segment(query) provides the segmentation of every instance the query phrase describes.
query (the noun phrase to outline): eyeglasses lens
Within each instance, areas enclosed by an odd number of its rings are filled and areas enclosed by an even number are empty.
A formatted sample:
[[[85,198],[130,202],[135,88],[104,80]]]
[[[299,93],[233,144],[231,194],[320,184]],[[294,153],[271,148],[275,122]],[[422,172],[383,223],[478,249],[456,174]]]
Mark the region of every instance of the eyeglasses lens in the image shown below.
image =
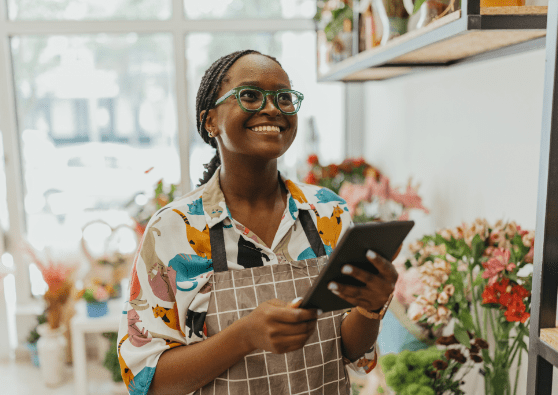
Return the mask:
[[[263,98],[262,92],[251,89],[243,89],[239,94],[240,102],[245,109],[251,111],[257,111],[262,106]],[[299,99],[297,95],[291,92],[282,92],[277,95],[277,104],[280,110],[287,113],[291,113],[297,111],[300,106]]]

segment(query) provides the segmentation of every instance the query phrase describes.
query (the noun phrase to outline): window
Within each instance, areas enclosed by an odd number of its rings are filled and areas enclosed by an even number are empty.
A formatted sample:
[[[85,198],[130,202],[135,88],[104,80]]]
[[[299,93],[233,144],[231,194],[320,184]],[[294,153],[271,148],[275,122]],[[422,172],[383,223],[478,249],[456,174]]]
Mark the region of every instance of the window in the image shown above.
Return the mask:
[[[180,183],[179,162],[176,147],[176,124],[172,38],[169,34],[142,34],[129,33],[68,36],[15,36],[11,41],[18,112],[18,123],[20,127],[26,196],[25,201],[29,241],[37,248],[55,245],[64,240],[67,244],[81,240],[81,227],[91,220],[103,218],[114,226],[129,219],[125,206],[139,193],[149,193],[158,179],[164,178],[166,182]],[[152,166],[153,172],[145,173]]]
[[[142,192],[150,192],[161,177],[169,184],[191,179],[190,185],[183,185],[183,193],[196,184],[214,151],[197,136],[195,124],[195,98],[202,74],[216,58],[238,49],[252,48],[278,58],[291,78],[294,88],[303,92],[305,99],[299,117],[298,139],[280,163],[280,169],[291,178],[310,151],[317,151],[324,162],[341,160],[344,148],[344,89],[342,84],[316,84],[316,37],[311,19],[315,12],[315,0],[213,0],[8,0],[0,3],[11,22],[2,31],[1,56],[12,58],[12,73],[0,73],[1,86],[14,86],[15,100],[11,107],[17,109],[10,122],[0,119],[0,129],[21,143],[21,175],[8,178],[8,182],[23,181],[25,221],[13,229],[26,229],[26,238],[38,249],[48,248],[54,256],[70,255],[84,262],[80,247],[84,224],[101,218],[113,226],[131,221],[126,205]],[[28,278],[17,277],[17,292],[40,294],[45,286],[36,279],[36,268],[32,265],[19,273],[28,273]],[[7,227],[6,194],[14,189],[0,187],[0,225]],[[12,251],[16,265],[25,260],[19,252]],[[0,156],[0,185],[4,185],[3,160]],[[28,21],[40,21],[40,35]],[[11,130],[11,125],[17,123],[19,130]],[[7,49],[2,45],[9,39],[10,45]],[[177,103],[185,103],[188,108],[180,108]],[[317,132],[319,140],[310,138]]]

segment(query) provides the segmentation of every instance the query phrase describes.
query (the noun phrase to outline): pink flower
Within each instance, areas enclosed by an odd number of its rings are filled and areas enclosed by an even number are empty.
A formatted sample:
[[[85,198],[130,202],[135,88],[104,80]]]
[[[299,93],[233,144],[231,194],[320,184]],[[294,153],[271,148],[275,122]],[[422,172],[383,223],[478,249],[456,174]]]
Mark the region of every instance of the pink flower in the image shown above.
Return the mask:
[[[101,302],[105,301],[109,299],[109,295],[107,291],[104,287],[97,287],[93,293],[93,295],[97,301]]]
[[[370,192],[369,188],[365,185],[361,185],[353,184],[349,182],[344,182],[339,192],[340,197],[342,197],[347,202],[347,206],[351,215],[353,215],[359,203],[365,201],[370,201]]]
[[[497,279],[500,272],[504,270],[511,271],[517,266],[513,262],[509,263],[510,255],[510,250],[499,248],[493,253],[493,257],[483,264],[485,270],[482,275],[482,278],[489,279],[489,285],[493,284]]]

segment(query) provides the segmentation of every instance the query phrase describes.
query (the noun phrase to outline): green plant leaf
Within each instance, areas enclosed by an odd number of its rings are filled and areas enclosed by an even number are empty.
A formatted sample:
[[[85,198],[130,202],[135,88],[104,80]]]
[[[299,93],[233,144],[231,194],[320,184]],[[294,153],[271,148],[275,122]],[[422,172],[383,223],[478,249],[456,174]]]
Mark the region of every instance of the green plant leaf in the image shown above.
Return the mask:
[[[468,335],[465,329],[460,325],[456,325],[454,329],[454,335],[457,340],[463,345],[468,348],[470,348],[470,343]]]
[[[470,330],[474,329],[473,319],[471,314],[469,310],[467,309],[462,309],[461,312],[460,317],[463,324],[465,328]],[[468,340],[466,344],[469,344]]]

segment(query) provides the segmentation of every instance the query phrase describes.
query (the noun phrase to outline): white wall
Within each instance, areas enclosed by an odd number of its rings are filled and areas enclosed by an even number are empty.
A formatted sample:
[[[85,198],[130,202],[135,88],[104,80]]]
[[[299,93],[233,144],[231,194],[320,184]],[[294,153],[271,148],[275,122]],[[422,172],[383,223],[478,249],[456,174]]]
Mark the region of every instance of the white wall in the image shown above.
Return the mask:
[[[365,157],[391,178],[392,182],[404,186],[409,176],[421,184],[419,191],[431,215],[414,215],[417,224],[409,239],[415,239],[442,227],[453,226],[482,216],[492,221],[502,218],[516,221],[525,228],[534,229],[535,225],[544,73],[544,49],[480,63],[455,66],[450,68],[397,79],[366,83]]]
[[[493,221],[502,218],[516,221],[523,227],[529,229],[535,228],[545,55],[544,49],[481,63],[459,66],[418,75],[380,82],[366,83],[365,158],[397,183],[404,186],[409,176],[422,184],[419,190],[426,206],[431,210],[430,215],[413,215],[417,225],[407,241],[412,241],[441,227],[454,226],[481,216]],[[527,365],[523,362],[520,376],[519,394],[525,394]],[[476,373],[472,373],[467,388],[469,392],[477,377]]]

